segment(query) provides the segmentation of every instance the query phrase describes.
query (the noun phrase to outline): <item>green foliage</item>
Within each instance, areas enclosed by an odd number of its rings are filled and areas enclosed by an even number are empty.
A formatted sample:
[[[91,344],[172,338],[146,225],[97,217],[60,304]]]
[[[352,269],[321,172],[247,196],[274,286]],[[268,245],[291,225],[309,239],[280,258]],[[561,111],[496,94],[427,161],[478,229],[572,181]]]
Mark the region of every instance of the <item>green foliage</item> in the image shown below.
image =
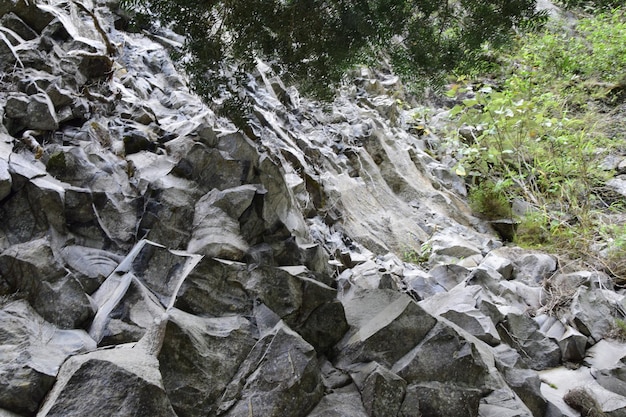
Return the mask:
[[[474,212],[479,213],[491,220],[502,219],[509,219],[512,217],[511,204],[506,192],[508,185],[504,181],[498,180],[497,182],[487,179],[472,187],[469,196],[470,206]]]
[[[612,9],[617,8],[623,6],[623,0],[561,0],[560,3],[562,3],[565,7],[570,8],[578,9],[597,10]]]
[[[616,318],[614,322],[614,325],[610,335],[611,336],[616,339],[623,342],[626,341],[626,321],[622,320],[623,319]]]
[[[497,54],[495,58],[502,66],[495,75],[496,80],[468,81],[468,77],[460,77],[447,94],[459,103],[451,111],[451,115],[473,133],[473,137],[459,137],[459,144],[457,173],[465,175],[470,189],[470,203],[475,211],[489,218],[502,215],[514,200],[525,201],[531,208],[518,216],[517,242],[522,245],[545,248],[578,256],[589,256],[591,247],[602,241],[610,243],[605,264],[626,254],[626,235],[615,228],[603,228],[603,212],[611,205],[602,198],[603,185],[612,173],[601,168],[606,153],[619,144],[616,138],[626,136],[624,130],[617,129],[611,118],[597,111],[618,103],[609,94],[623,84],[626,61],[626,17],[622,11],[614,10],[579,20],[572,32],[554,22],[543,30],[522,35],[508,54]],[[617,265],[615,275],[626,274],[626,268]]]
[[[432,253],[432,245],[428,242],[424,242],[420,247],[419,252],[411,248],[407,248],[403,253],[403,261],[408,263],[419,264],[427,263]]]
[[[475,52],[486,42],[497,46],[508,39],[511,29],[541,20],[543,15],[535,13],[535,0],[497,0],[488,2],[473,0],[435,2],[428,0],[370,0],[366,1],[344,0],[206,0],[198,3],[185,0],[121,0],[122,7],[133,12],[135,24],[146,27],[166,25],[185,36],[184,63],[195,89],[208,99],[221,94],[235,100],[240,99],[238,92],[246,82],[245,73],[252,71],[258,58],[269,64],[277,75],[296,82],[301,89],[322,97],[331,96],[335,85],[341,81],[345,70],[359,63],[378,62],[383,54],[390,60],[395,70],[409,81],[436,76],[459,65],[476,59]],[[232,86],[233,75],[239,77]]]

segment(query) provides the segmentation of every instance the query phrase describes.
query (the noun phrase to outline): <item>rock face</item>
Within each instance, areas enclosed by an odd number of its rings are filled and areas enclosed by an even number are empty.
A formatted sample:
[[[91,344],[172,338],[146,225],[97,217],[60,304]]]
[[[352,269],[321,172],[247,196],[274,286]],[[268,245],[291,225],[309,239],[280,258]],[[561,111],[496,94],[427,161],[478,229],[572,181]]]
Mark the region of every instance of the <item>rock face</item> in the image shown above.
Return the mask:
[[[326,112],[319,104],[302,98],[261,64],[246,88],[254,104],[251,119],[244,128],[216,116],[188,88],[167,54],[182,40],[166,31],[152,37],[116,30],[115,2],[42,1],[0,1],[0,200],[0,416],[429,416],[570,416],[574,412],[547,383],[569,371],[598,381],[590,386],[609,415],[624,415],[626,389],[623,344],[611,341],[611,363],[592,363],[587,349],[600,351],[625,309],[623,293],[614,291],[610,278],[591,271],[561,271],[556,257],[503,245],[490,226],[472,217],[464,201],[465,185],[448,166],[426,151],[440,141],[434,134],[411,130],[415,110],[399,106],[395,96],[411,101],[394,75],[359,69]]]

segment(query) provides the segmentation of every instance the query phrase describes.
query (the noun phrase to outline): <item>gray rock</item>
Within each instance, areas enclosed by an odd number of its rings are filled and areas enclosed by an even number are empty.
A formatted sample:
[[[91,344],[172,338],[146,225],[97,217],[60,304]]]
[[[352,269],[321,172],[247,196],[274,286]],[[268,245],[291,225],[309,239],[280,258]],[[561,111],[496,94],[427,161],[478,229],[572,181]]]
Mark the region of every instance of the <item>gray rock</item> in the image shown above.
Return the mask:
[[[514,261],[515,269],[515,279],[521,280],[528,283],[538,283],[547,278],[556,271],[557,265],[556,258],[548,254],[534,253],[522,255],[519,259]]]
[[[613,314],[615,306],[617,300],[613,300],[615,293],[605,290],[601,290],[589,289],[585,287],[580,287],[574,296],[570,306],[570,317],[579,332],[596,342],[600,340],[610,332],[614,321]]]
[[[131,198],[116,194],[110,193],[106,193],[107,197],[100,205],[95,205],[96,217],[100,228],[109,240],[123,247],[128,245],[134,239],[138,221],[137,212],[137,206],[139,201]]]
[[[323,386],[318,362],[315,350],[298,335],[280,322],[272,332],[259,340],[241,366],[220,400],[218,407],[218,414],[228,417],[248,415],[279,416],[289,415],[294,417],[307,416],[315,407],[323,396]]]
[[[29,101],[27,106],[26,113],[23,118],[23,122],[28,129],[41,130],[55,130],[59,127],[54,106],[47,94],[40,92],[29,97]]]
[[[338,342],[348,330],[348,326],[344,312],[344,307],[337,299],[337,291],[330,287],[320,282],[304,267],[260,267],[253,270],[242,284],[249,294],[259,300],[280,317],[289,327],[297,332],[320,352],[325,352]]]
[[[480,265],[484,267],[492,268],[502,275],[502,278],[506,280],[513,278],[514,265],[512,261],[505,257],[497,254],[497,251],[492,251],[486,255]]]
[[[75,278],[64,269],[55,258],[51,244],[47,239],[40,239],[12,246],[0,254],[0,272],[11,291],[23,293],[29,300],[37,312],[47,320],[63,328],[79,328],[93,316],[94,312],[90,301]]]
[[[532,414],[530,410],[522,404],[519,401],[515,396],[511,396],[510,392],[506,390],[497,390],[482,399],[479,405],[478,412],[478,417],[525,417],[542,416],[545,414]]]
[[[182,249],[186,248],[192,233],[194,214],[194,208],[196,197],[195,185],[190,181],[170,175],[166,175],[157,180],[146,193],[149,197],[144,205],[144,209],[138,226],[140,235],[156,242],[165,242],[170,249]]]
[[[12,185],[12,178],[9,172],[9,165],[5,159],[0,158],[0,201],[2,200],[10,194]]]
[[[489,361],[494,359],[484,356],[482,349],[473,341],[466,339],[463,333],[440,321],[413,349],[395,363],[391,370],[410,384],[437,381],[443,384],[447,383],[480,389],[491,385],[490,366]]]
[[[465,280],[470,272],[468,269],[462,266],[454,264],[445,264],[443,265],[437,265],[429,271],[430,276],[432,276],[439,285],[446,289],[446,291],[451,291],[456,286]]]
[[[357,365],[351,369],[351,375],[361,394],[361,398],[364,406],[369,416],[376,417],[387,417],[397,416],[406,392],[406,382],[388,369],[374,362]]]
[[[130,415],[145,416],[171,417],[177,416],[165,392],[159,371],[159,363],[155,357],[148,354],[142,349],[134,349],[130,347],[119,347],[121,348],[97,351],[82,355],[73,356],[66,361],[60,371],[56,383],[37,414],[38,417],[51,416],[117,416],[121,417]]]
[[[491,345],[496,345],[500,343],[500,339],[494,323],[491,318],[476,307],[480,303],[480,299],[482,295],[482,289],[480,286],[473,285],[469,286],[458,286],[446,293],[440,293],[419,303],[425,310],[432,314],[441,316],[454,323],[479,339]]]
[[[32,299],[31,303],[38,313],[47,320],[61,328],[68,329],[82,328],[94,317],[95,313],[94,306],[81,285],[72,275],[67,275],[59,279],[46,279],[40,283]]]
[[[402,417],[420,417],[424,416],[435,417],[446,417],[450,416],[465,417],[476,417],[478,414],[479,405],[481,398],[487,393],[476,388],[461,388],[454,384],[448,384],[437,382],[424,382],[409,385],[399,414],[398,415]]]
[[[242,238],[240,224],[238,220],[251,204],[257,190],[250,185],[224,191],[214,189],[201,198],[196,204],[192,229],[193,233],[188,245],[187,250],[191,252],[200,253],[212,257],[217,257],[235,260],[241,260],[248,249],[248,243]]]
[[[389,290],[362,290],[348,300],[342,300],[351,329],[336,347],[339,353],[338,360],[339,367],[344,367],[351,363],[375,361],[389,368],[397,361],[417,345],[436,324],[436,319],[421,308],[408,296]]]
[[[437,233],[425,243],[431,247],[432,254],[439,257],[453,258],[458,260],[476,255],[481,255],[481,250],[479,246],[460,235],[455,231],[451,230],[447,230]]]
[[[222,190],[239,186],[242,184],[242,179],[246,178],[245,165],[244,161],[238,161],[225,152],[210,148],[200,143],[195,143],[187,153],[186,157],[192,168],[192,179],[204,190],[208,191],[214,188]]]
[[[526,315],[514,313],[509,313],[498,329],[502,340],[518,351],[523,362],[532,369],[541,370],[558,366],[561,360],[561,350],[558,344],[554,340],[546,338],[539,330],[538,324]]]
[[[58,371],[65,359],[71,355],[90,350],[95,349],[95,343],[83,330],[61,330],[44,321],[23,299],[6,304],[0,308],[0,345],[3,353],[0,357],[0,407],[31,415],[35,413],[44,397],[54,383]]]
[[[178,415],[195,416],[207,416],[215,413],[214,404],[235,375],[243,361],[248,355],[255,343],[250,323],[241,317],[235,316],[216,318],[204,318],[188,314],[174,308],[169,311],[171,319],[165,328],[164,342],[158,357],[163,382],[167,395]]]
[[[537,372],[529,369],[509,368],[503,374],[508,385],[520,398],[532,413],[533,416],[545,416],[548,405],[547,401],[541,393],[541,380]]]
[[[346,387],[338,389],[324,396],[318,404],[307,417],[369,417],[373,415],[366,410],[361,402],[361,396],[354,385],[351,385]]]
[[[175,307],[191,314],[215,317],[225,314],[248,316],[252,314],[253,300],[241,285],[242,277],[248,274],[247,266],[241,263],[227,262],[204,257],[193,269],[182,283],[179,289],[175,303]]]
[[[563,323],[555,317],[544,315],[535,317],[535,321],[540,325],[540,331],[547,336],[557,341],[561,349],[563,361],[580,362],[585,356],[587,343],[588,341],[587,337],[575,329],[568,325]]]
[[[35,31],[40,32],[44,27],[48,25],[53,18],[51,14],[45,12],[36,7],[36,5],[26,0],[3,0],[0,4],[0,16],[10,12],[12,12],[19,16],[28,26],[32,27]]]
[[[29,98],[26,94],[22,93],[17,93],[9,96],[4,107],[5,117],[16,119],[20,119],[26,117],[29,103]]]

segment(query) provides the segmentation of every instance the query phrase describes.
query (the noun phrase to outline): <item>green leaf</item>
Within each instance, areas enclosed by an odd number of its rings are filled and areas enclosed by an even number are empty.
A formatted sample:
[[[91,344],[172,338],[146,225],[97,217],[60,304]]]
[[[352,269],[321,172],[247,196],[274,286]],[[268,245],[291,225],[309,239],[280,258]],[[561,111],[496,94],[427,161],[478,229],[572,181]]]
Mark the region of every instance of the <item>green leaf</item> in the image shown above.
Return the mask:
[[[459,176],[464,177],[468,174],[467,173],[463,165],[459,164],[456,166],[455,173]]]

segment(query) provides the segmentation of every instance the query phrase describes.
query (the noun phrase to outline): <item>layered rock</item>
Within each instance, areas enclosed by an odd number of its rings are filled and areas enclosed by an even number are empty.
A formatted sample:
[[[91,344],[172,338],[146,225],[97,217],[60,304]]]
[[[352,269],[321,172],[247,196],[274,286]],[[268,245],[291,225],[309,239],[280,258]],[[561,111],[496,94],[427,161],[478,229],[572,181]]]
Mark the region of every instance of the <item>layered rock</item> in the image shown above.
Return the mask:
[[[625,394],[621,361],[587,366],[588,352],[604,342],[624,308],[624,296],[613,290],[610,279],[588,271],[561,272],[556,257],[504,246],[489,225],[473,218],[464,201],[464,183],[450,168],[427,152],[440,138],[411,128],[413,110],[400,107],[392,94],[408,100],[396,76],[359,69],[327,111],[288,88],[261,63],[246,89],[253,103],[252,116],[244,130],[215,115],[186,86],[167,53],[182,40],[166,30],[149,36],[115,29],[114,3],[50,1],[0,1],[0,64],[4,75],[0,80],[0,280],[0,415],[283,416],[561,416],[573,411],[549,389],[550,372],[564,363],[596,378],[595,393],[610,392],[608,411],[620,416],[624,406],[614,399]],[[420,254],[413,264],[399,259],[401,253]]]

